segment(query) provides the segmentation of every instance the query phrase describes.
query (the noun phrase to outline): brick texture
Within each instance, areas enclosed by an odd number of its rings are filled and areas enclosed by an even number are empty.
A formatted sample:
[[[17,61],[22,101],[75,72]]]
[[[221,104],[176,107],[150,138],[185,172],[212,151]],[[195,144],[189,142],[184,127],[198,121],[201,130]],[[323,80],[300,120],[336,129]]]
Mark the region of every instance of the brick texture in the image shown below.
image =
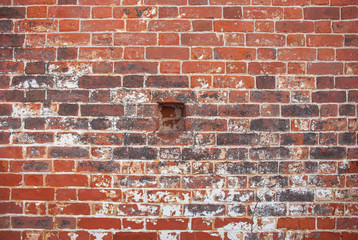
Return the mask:
[[[358,0],[0,0],[0,239],[8,240],[124,240],[218,240],[291,239],[352,240],[358,237]]]

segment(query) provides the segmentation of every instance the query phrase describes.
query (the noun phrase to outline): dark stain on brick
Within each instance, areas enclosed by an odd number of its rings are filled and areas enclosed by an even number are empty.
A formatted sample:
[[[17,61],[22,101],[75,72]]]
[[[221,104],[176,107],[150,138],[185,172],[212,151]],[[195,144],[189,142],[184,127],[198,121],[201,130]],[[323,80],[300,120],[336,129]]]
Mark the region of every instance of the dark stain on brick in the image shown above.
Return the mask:
[[[257,131],[288,131],[290,127],[289,125],[290,121],[286,119],[252,119],[250,123],[250,130]]]
[[[282,106],[281,108],[282,112],[282,116],[287,117],[315,117],[319,116],[319,110],[318,105],[290,105],[286,106]]]
[[[157,157],[157,150],[153,148],[146,147],[138,148],[123,147],[119,148],[116,148],[114,151],[113,156],[114,154],[114,159],[136,159],[147,160],[156,159]]]
[[[197,216],[195,215],[202,216],[211,215],[218,216],[223,215],[225,211],[225,205],[204,204],[203,204],[189,204],[184,206],[185,210],[183,211],[187,211],[189,215]]]
[[[143,9],[134,8],[136,12],[136,16],[139,17],[141,17],[144,12],[150,8],[148,7],[147,7]]]
[[[47,162],[31,161],[32,162],[28,162],[24,164],[22,169],[26,171],[29,170],[41,171],[45,171],[49,169],[49,163]]]
[[[116,173],[120,167],[120,165],[119,164],[112,161],[104,161],[106,162],[98,161],[86,161],[78,164],[79,171],[89,169],[93,169],[97,170],[94,172],[111,173]]]
[[[269,216],[285,216],[286,214],[286,204],[274,203],[260,203],[253,207],[250,207],[250,211],[249,211],[251,215],[260,216],[264,216],[262,217]]]
[[[230,160],[244,160],[248,159],[248,150],[245,148],[228,148],[226,154],[226,158]]]
[[[310,154],[312,159],[343,159],[345,156],[346,158],[346,148],[342,147],[326,147],[328,148],[320,147],[316,147],[311,149]]]
[[[282,190],[278,192],[278,201],[283,202],[312,202],[314,199],[314,192],[311,190],[304,189],[300,189],[296,190],[286,189],[287,190]]]

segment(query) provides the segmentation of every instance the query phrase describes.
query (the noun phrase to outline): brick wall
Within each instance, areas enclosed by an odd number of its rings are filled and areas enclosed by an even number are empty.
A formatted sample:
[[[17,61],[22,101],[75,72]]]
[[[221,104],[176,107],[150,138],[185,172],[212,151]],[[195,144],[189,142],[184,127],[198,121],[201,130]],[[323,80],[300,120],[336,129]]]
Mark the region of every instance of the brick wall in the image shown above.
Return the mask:
[[[0,186],[0,239],[122,240],[145,239],[171,240],[248,239],[310,239],[339,240],[358,239],[358,149],[357,145],[358,61],[358,0],[0,0]]]

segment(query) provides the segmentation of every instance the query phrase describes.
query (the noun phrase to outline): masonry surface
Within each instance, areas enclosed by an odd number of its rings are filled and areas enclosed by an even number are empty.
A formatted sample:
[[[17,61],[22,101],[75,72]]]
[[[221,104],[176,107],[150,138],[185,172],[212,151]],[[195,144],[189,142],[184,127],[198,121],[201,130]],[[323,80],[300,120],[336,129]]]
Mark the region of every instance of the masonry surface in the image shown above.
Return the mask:
[[[0,239],[9,240],[132,240],[136,239],[153,240],[302,240],[358,240],[358,149],[357,142],[358,120],[358,0],[0,0]]]

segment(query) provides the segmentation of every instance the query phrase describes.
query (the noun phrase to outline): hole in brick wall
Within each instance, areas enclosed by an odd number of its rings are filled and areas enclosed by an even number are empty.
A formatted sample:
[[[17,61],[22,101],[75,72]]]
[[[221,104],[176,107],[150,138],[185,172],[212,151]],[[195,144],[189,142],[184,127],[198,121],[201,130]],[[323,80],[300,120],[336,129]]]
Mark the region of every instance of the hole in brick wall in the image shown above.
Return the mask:
[[[185,131],[184,114],[184,104],[180,103],[159,103],[159,131],[168,132],[181,131]]]

